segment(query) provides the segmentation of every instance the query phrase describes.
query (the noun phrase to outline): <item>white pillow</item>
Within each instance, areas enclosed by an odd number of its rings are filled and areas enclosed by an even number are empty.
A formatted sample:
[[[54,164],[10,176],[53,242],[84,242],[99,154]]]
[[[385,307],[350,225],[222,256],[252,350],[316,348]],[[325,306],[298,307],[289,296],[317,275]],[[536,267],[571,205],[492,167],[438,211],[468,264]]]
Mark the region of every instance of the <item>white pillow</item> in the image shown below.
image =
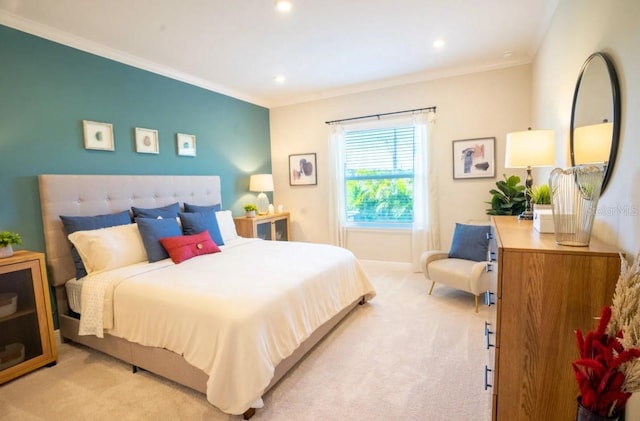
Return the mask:
[[[216,217],[218,225],[222,239],[225,244],[229,241],[235,240],[239,237],[237,233],[234,221],[230,210],[226,210],[222,211],[216,211]]]
[[[83,262],[88,274],[99,271],[104,271],[118,268],[147,260],[146,252],[137,225],[133,224],[122,225],[94,230],[78,231],[74,232],[67,237],[74,244]]]

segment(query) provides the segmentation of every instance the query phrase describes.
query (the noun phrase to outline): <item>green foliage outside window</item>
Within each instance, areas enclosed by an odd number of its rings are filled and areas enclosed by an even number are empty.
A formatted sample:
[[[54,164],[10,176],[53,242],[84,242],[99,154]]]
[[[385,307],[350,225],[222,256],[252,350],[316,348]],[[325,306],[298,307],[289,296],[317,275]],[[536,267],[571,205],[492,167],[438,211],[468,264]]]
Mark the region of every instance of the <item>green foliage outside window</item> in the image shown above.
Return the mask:
[[[366,170],[357,170],[353,177],[347,177],[346,186],[346,208],[349,221],[358,222],[399,223],[408,223],[413,221],[413,179],[409,177],[393,178],[386,174],[382,176],[378,175],[376,171]]]

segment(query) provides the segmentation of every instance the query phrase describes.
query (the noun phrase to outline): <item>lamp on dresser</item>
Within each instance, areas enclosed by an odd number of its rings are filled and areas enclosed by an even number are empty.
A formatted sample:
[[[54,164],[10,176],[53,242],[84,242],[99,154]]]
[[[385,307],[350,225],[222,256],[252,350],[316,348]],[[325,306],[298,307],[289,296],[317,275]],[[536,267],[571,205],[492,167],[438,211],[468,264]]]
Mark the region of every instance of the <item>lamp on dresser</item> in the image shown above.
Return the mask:
[[[531,188],[533,185],[533,178],[531,174],[532,167],[546,167],[554,165],[555,161],[555,136],[553,130],[529,130],[508,133],[506,137],[505,164],[505,168],[526,168],[527,172],[525,184],[526,208],[518,217],[520,219],[529,220],[533,220],[533,213],[531,203]]]
[[[273,191],[273,179],[272,174],[256,174],[250,176],[250,181],[249,190],[253,192],[259,192],[257,199],[257,203],[258,213],[261,215],[267,214],[269,206],[269,202],[268,198],[264,192],[269,192]]]

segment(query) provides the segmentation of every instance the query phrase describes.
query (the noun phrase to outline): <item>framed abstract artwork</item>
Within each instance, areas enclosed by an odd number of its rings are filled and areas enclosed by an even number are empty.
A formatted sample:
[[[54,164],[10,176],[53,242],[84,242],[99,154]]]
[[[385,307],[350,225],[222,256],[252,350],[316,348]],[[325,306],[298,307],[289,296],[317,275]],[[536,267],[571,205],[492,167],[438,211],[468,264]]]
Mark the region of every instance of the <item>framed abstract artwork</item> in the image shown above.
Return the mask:
[[[85,149],[112,151],[115,150],[113,130],[112,124],[92,121],[87,120],[83,120],[83,129],[84,145]]]
[[[303,154],[295,154],[289,155],[289,168],[290,184],[291,186],[306,185],[317,185],[317,176],[316,153],[307,153]]]
[[[155,154],[159,154],[158,131],[153,129],[139,128],[135,128],[135,138],[136,152],[140,153]]]
[[[495,163],[495,137],[480,138],[457,140],[453,140],[453,178],[458,179],[481,178],[492,178],[496,176]]]

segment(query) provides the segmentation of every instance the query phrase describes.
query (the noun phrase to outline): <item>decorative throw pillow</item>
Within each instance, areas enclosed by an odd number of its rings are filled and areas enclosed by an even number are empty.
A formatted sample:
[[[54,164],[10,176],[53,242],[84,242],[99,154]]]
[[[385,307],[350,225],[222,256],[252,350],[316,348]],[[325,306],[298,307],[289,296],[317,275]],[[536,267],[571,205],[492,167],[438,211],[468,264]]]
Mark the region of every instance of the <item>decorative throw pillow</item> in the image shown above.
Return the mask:
[[[212,211],[216,212],[221,210],[221,204],[209,205],[195,205],[184,202],[184,212],[190,213],[197,212],[197,213],[202,212]]]
[[[449,252],[449,257],[478,261],[483,261],[487,260],[487,255],[489,243],[488,235],[491,231],[490,225],[468,225],[456,223],[451,248]]]
[[[221,251],[220,249],[211,238],[210,233],[206,230],[198,234],[163,238],[160,241],[162,245],[168,253],[174,263],[178,264],[184,261],[200,255],[216,253]]]
[[[193,235],[206,230],[210,233],[212,240],[218,245],[224,245],[224,242],[222,238],[215,213],[216,212],[210,211],[208,212],[186,213],[179,213],[183,233],[187,235]]]
[[[224,211],[218,211],[215,213],[220,233],[222,237],[222,241],[226,244],[238,238],[239,238],[236,229],[231,210],[226,210]]]
[[[145,261],[147,257],[143,242],[136,224],[126,224],[117,226],[86,231],[76,231],[68,236],[69,240],[73,243],[80,256],[88,274],[95,272],[114,269]]]
[[[131,217],[129,211],[125,210],[114,214],[106,214],[91,216],[60,216],[64,226],[65,231],[67,235],[74,233],[72,232],[91,230],[127,224],[131,224]],[[71,252],[76,270],[76,280],[88,275],[77,249],[72,244]]]
[[[134,218],[176,218],[180,209],[178,202],[162,207],[152,208],[140,208],[132,206],[131,208]]]
[[[136,222],[147,254],[147,260],[151,263],[168,258],[168,254],[159,241],[163,238],[178,236],[182,234],[179,224],[175,218],[162,219],[142,218],[136,218]]]

